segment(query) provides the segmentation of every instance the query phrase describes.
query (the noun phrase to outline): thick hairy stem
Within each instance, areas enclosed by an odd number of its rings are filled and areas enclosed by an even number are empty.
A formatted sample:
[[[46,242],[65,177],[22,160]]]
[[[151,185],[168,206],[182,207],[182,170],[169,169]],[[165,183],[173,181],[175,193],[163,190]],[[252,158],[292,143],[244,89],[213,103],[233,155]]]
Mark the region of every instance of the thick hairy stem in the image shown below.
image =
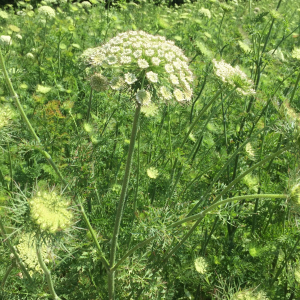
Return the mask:
[[[137,103],[132,129],[129,149],[127,159],[124,177],[119,201],[117,210],[116,215],[114,230],[112,240],[110,255],[110,267],[113,267],[115,263],[118,238],[119,234],[120,226],[122,218],[126,195],[129,181],[130,174],[133,155],[136,136],[138,128],[139,117],[141,108],[141,104]],[[115,290],[114,285],[115,273],[112,269],[108,272],[109,288],[109,300],[115,299]]]
[[[47,283],[51,294],[54,300],[61,300],[61,298],[57,296],[56,292],[55,292],[53,283],[50,270],[47,267],[43,260],[40,247],[41,247],[40,241],[39,238],[36,241],[36,250],[39,264],[43,271],[46,277]]]

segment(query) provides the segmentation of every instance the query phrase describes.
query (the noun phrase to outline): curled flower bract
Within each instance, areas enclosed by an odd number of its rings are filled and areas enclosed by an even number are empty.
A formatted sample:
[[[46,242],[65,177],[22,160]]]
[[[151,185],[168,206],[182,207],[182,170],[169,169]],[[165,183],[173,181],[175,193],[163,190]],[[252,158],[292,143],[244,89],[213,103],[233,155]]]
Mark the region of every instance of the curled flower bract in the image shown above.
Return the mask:
[[[108,78],[110,88],[114,90],[120,90],[121,88],[133,91],[136,95],[136,101],[144,105],[149,104],[153,94],[157,94],[161,95],[161,100],[169,100],[173,99],[178,102],[189,101],[193,95],[191,85],[193,81],[193,75],[187,63],[188,59],[180,48],[176,46],[174,42],[166,40],[165,37],[151,35],[142,31],[127,31],[119,34],[100,47],[86,49],[81,56],[81,61],[90,66],[96,73],[100,72],[104,76]]]
[[[55,233],[62,230],[66,229],[71,226],[73,214],[68,210],[69,202],[63,197],[53,191],[51,192],[38,192],[37,195],[29,200],[30,212],[32,220],[37,224],[41,231],[51,233]]]

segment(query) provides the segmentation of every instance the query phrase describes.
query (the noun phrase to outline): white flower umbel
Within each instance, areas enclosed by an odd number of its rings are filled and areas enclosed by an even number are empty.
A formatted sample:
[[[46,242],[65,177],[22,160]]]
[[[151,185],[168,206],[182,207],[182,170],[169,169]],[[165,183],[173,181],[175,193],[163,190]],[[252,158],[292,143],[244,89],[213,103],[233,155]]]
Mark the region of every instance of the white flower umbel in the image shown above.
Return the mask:
[[[124,90],[130,90],[134,93],[144,90],[154,94],[161,95],[160,100],[169,100],[173,99],[180,102],[190,100],[192,96],[192,92],[193,74],[189,68],[187,58],[179,47],[175,46],[174,42],[166,40],[164,37],[151,35],[142,31],[130,31],[119,34],[100,47],[85,50],[81,56],[81,61],[88,65],[109,79],[111,89],[116,90],[120,89],[121,85],[115,83],[119,82],[117,78],[122,78]],[[143,106],[150,101],[141,101]],[[155,101],[150,94],[150,99]],[[140,99],[137,95],[136,100]],[[156,91],[159,93],[152,93]]]
[[[45,232],[53,234],[59,231],[65,230],[71,226],[72,222],[73,215],[69,209],[69,201],[60,195],[53,191],[51,192],[38,192],[36,196],[35,196],[29,200],[30,211],[30,215],[32,219],[42,232]]]
[[[12,43],[11,37],[9,36],[1,35],[0,38],[0,45],[5,45],[3,46],[7,45],[11,45]]]
[[[49,6],[42,6],[38,8],[38,11],[40,15],[45,17],[49,19],[55,18],[55,10],[53,9]]]
[[[253,88],[253,83],[241,69],[237,66],[233,68],[230,64],[228,64],[224,61],[225,60],[217,61],[213,58],[213,63],[216,76],[223,82],[228,84],[234,87],[237,87],[237,92],[243,95],[248,95],[255,94],[255,90]]]

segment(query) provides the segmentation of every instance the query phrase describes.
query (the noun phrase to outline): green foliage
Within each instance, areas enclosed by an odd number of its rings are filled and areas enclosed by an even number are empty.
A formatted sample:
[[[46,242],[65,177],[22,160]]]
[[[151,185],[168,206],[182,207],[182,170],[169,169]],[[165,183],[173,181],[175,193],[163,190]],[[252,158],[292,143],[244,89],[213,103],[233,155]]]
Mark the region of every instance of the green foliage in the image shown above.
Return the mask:
[[[300,46],[299,5],[297,1],[227,1],[186,1],[180,6],[168,6],[168,1],[110,1],[109,9],[101,0],[89,1],[92,5],[45,0],[42,5],[54,8],[55,18],[42,14],[34,1],[19,1],[15,8],[9,5],[0,10],[0,45],[5,61],[6,69],[25,112],[40,141],[33,138],[16,106],[4,74],[0,72],[0,225],[1,240],[0,253],[0,279],[7,277],[0,290],[0,299],[53,299],[47,276],[38,272],[34,273],[31,284],[9,246],[17,246],[28,231],[37,240],[38,235],[31,225],[29,202],[38,185],[68,194],[75,222],[68,233],[60,232],[49,241],[45,236],[42,244],[50,246],[52,255],[47,264],[55,291],[61,299],[108,299],[109,282],[103,256],[109,262],[117,209],[123,182],[135,106],[135,96],[132,91],[122,92],[107,89],[91,90],[91,77],[94,71],[81,56],[86,49],[101,46],[119,33],[132,30],[142,30],[150,34],[164,36],[184,51],[193,74],[193,96],[190,103],[163,103],[154,99],[160,95],[153,91],[153,104],[142,108],[116,252],[116,299],[300,299],[299,279],[300,267],[298,222],[299,218],[299,113],[300,107],[298,50]],[[239,68],[252,83],[255,93],[246,95],[237,90],[246,82],[245,78],[221,78],[212,59]],[[241,200],[215,206],[200,223],[195,219],[184,220],[187,216],[199,214],[217,201],[237,196],[246,197]],[[253,194],[287,194],[286,198],[246,198]],[[286,147],[286,151],[260,164],[268,156]],[[81,204],[93,229],[89,231],[81,208]],[[244,172],[243,177],[227,190],[228,186]],[[57,167],[64,178],[64,183],[53,166]],[[1,36],[11,36],[11,44]],[[98,240],[99,247],[95,244],[93,236]],[[179,248],[174,247],[184,239]]]

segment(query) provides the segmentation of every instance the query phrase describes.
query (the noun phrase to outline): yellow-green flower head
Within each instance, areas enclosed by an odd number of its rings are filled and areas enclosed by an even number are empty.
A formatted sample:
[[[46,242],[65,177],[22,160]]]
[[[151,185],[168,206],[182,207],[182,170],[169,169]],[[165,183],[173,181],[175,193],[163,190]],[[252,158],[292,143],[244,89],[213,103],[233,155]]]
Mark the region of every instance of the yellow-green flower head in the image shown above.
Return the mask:
[[[294,48],[294,50],[292,52],[292,57],[300,61],[300,48]]]
[[[291,204],[294,209],[299,210],[300,208],[300,184],[295,184],[295,185],[291,187],[290,192],[290,196]]]
[[[300,283],[300,265],[298,264],[295,268],[294,273],[295,279],[297,283]]]
[[[22,237],[19,243],[16,247],[19,253],[20,258],[21,258],[23,263],[27,266],[31,275],[35,272],[43,273],[41,272],[43,272],[39,264],[36,251],[36,246],[35,239],[31,237],[28,233],[26,233],[22,235]],[[48,250],[46,245],[42,244],[41,248],[41,252],[43,259],[45,263],[49,262],[48,258],[49,256]]]
[[[158,177],[159,173],[157,169],[153,167],[151,167],[147,169],[147,174],[149,178],[156,179]]]
[[[4,127],[6,127],[11,121],[11,120],[15,115],[15,113],[13,109],[8,105],[0,105],[0,130]]]
[[[95,74],[91,76],[90,80],[90,84],[92,89],[99,92],[99,91],[103,91],[107,89],[109,85],[108,79],[106,77],[99,73],[95,73]]]
[[[39,14],[45,17],[50,19],[55,18],[55,10],[50,7],[45,5],[46,6],[42,6],[38,8],[38,10]]]
[[[255,90],[253,88],[253,83],[247,76],[239,67],[240,66],[235,66],[234,68],[229,64],[227,64],[224,60],[218,61],[214,59],[212,61],[213,63],[216,76],[223,82],[232,86],[236,86],[237,88],[236,90],[239,94],[244,95],[248,95],[255,94]]]
[[[0,19],[8,19],[9,16],[7,12],[0,10]]]
[[[200,257],[199,257],[195,259],[194,264],[197,272],[201,274],[205,274],[207,272],[208,264],[205,259],[206,258]]]
[[[192,94],[191,84],[193,81],[193,74],[189,68],[187,58],[179,47],[175,46],[174,42],[166,40],[165,37],[151,35],[142,31],[130,31],[121,33],[102,46],[91,49],[87,49],[81,56],[81,60],[97,69],[101,69],[103,75],[110,79],[110,86],[113,90],[124,88],[129,88],[135,91],[143,90],[142,86],[147,87],[147,91],[152,93],[155,89],[162,100],[166,101],[172,99],[178,101],[190,101]],[[141,97],[137,95],[137,99]]]
[[[53,234],[59,231],[65,230],[71,226],[73,216],[72,212],[68,209],[69,205],[69,201],[63,197],[53,191],[51,192],[38,192],[37,195],[29,200],[30,211],[30,215],[34,223],[38,225],[41,231]]]
[[[252,290],[243,290],[238,292],[233,295],[232,300],[268,300],[268,298],[265,294],[265,293],[261,291],[257,292],[253,292]]]
[[[211,18],[211,14],[210,10],[207,9],[202,7],[202,8],[199,9],[199,14],[203,16],[208,18],[209,19]]]

